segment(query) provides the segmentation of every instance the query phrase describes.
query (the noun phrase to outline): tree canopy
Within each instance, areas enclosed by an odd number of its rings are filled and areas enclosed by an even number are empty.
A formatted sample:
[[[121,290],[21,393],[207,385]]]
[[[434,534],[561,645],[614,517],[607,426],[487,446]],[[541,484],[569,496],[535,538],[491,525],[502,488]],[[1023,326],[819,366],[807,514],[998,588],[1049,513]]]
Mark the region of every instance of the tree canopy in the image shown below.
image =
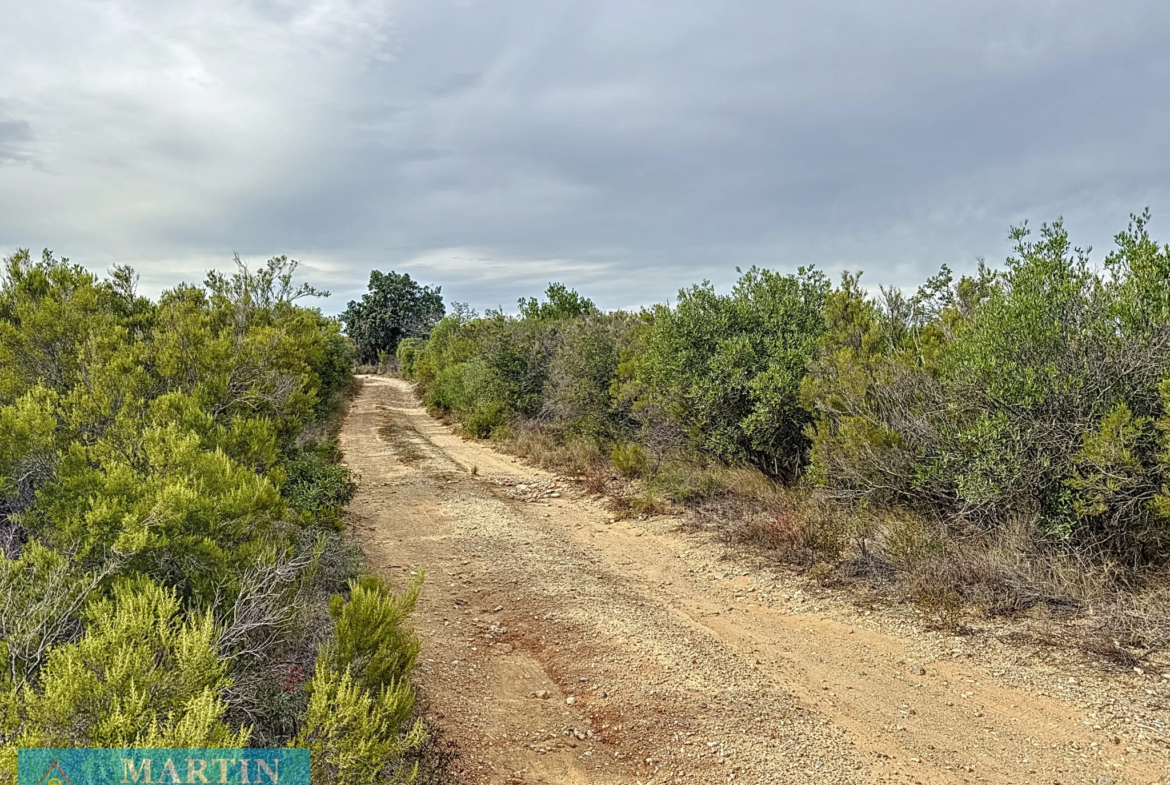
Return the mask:
[[[422,286],[408,275],[394,272],[385,273],[375,270],[370,275],[368,290],[359,301],[351,301],[341,316],[348,335],[356,343],[359,362],[370,363],[377,362],[381,353],[394,354],[403,338],[426,338],[445,313],[445,308],[441,295],[441,287]]]

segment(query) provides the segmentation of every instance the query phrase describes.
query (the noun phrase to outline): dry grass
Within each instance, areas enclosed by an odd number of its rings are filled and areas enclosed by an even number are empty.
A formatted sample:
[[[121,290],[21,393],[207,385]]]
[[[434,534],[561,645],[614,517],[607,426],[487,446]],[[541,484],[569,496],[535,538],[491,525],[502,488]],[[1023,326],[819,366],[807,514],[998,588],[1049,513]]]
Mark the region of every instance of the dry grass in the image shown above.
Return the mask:
[[[729,518],[726,534],[728,542],[752,545],[774,552],[782,560],[799,565],[834,564],[851,557],[849,546],[857,539],[857,553],[867,552],[867,546],[861,543],[866,525],[864,519],[818,494],[803,488],[790,488],[775,483],[761,484],[759,479],[747,473],[730,474],[733,484],[723,502],[735,511]],[[818,571],[825,580],[829,577],[823,566]]]
[[[634,494],[611,497],[609,506],[617,519],[644,519],[660,515],[665,515],[677,512],[676,508],[668,501],[651,489],[644,489]]]
[[[607,493],[610,486],[615,478],[612,471],[608,467],[603,464],[596,464],[581,475],[582,479],[582,483],[587,491],[592,494],[603,495]]]
[[[1137,665],[1153,654],[1170,648],[1170,574],[1159,574],[1148,579],[1146,588],[1133,592],[1119,593],[1095,610],[1093,621],[1084,631],[1081,643],[1086,650],[1105,657],[1115,663],[1129,667]]]
[[[1047,634],[1054,644],[1079,647],[1117,663],[1136,663],[1156,651],[1170,648],[1170,574],[1146,581],[1151,588],[1135,593],[1127,584],[1126,571],[1098,555],[1081,553],[1047,542],[1032,519],[1009,521],[993,532],[968,530],[901,510],[867,510],[848,507],[811,488],[778,484],[754,468],[705,463],[700,456],[679,455],[650,472],[631,449],[612,451],[594,440],[561,437],[529,424],[503,430],[495,437],[501,447],[545,469],[578,476],[589,492],[609,496],[616,518],[643,518],[690,509],[690,520],[717,528],[726,542],[756,548],[803,570],[809,579],[824,585],[844,585],[915,605],[931,627],[962,634],[972,618],[1028,615],[1078,622],[1053,625]],[[614,453],[620,453],[623,471],[614,466]]]
[[[575,475],[585,475],[608,462],[600,446],[595,440],[576,438],[565,440],[532,427],[521,427],[507,430],[497,441],[508,452],[524,458],[544,469]]]
[[[393,376],[398,374],[398,363],[396,359],[375,364],[362,364],[355,366],[354,372],[357,374],[369,375]]]
[[[789,499],[793,493],[791,489],[769,478],[757,469],[753,467],[721,467],[716,470],[720,477],[721,483],[726,489],[728,493],[738,496],[769,502]]]
[[[955,634],[967,632],[972,618],[1033,617],[1045,620],[1049,644],[1082,649],[1129,666],[1170,647],[1170,573],[1146,578],[1146,589],[1134,591],[1128,571],[1108,559],[1045,540],[1033,519],[1011,520],[992,533],[959,529],[903,511],[868,511],[848,508],[810,489],[776,485],[750,471],[724,470],[717,480],[725,492],[696,506],[696,513],[721,531],[726,542],[757,548],[802,569],[809,579],[824,585],[849,585],[917,606],[929,626]]]

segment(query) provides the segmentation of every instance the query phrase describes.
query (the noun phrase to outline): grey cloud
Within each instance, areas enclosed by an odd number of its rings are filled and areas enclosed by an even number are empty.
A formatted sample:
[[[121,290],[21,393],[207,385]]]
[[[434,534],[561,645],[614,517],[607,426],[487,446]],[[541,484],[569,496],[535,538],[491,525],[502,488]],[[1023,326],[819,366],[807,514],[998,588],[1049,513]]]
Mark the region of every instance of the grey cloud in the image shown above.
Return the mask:
[[[24,120],[9,120],[0,118],[0,162],[22,162],[30,160],[33,135],[30,124]]]
[[[976,256],[1003,257],[1008,224],[1065,215],[1078,240],[1103,247],[1133,209],[1154,208],[1156,230],[1170,214],[1169,54],[1161,42],[1170,7],[1152,0],[1021,4],[1002,0],[795,3],[758,0],[599,0],[537,4],[515,0],[371,0],[121,3],[51,34],[76,51],[62,63],[20,43],[82,6],[78,0],[51,0],[43,13],[30,6],[0,39],[20,62],[22,80],[0,75],[0,95],[20,99],[36,129],[55,129],[38,143],[52,173],[27,171],[0,183],[0,248],[43,242],[99,267],[123,259],[139,264],[146,284],[161,286],[239,251],[246,256],[293,252],[335,292],[333,310],[361,292],[371,267],[409,269],[478,306],[507,305],[559,278],[612,307],[659,301],[703,277],[727,286],[737,265],[866,269],[868,282],[912,286],[942,263],[969,270]]]
[[[458,74],[445,78],[431,91],[434,96],[441,97],[455,95],[474,88],[482,84],[484,76],[482,72],[473,71]]]

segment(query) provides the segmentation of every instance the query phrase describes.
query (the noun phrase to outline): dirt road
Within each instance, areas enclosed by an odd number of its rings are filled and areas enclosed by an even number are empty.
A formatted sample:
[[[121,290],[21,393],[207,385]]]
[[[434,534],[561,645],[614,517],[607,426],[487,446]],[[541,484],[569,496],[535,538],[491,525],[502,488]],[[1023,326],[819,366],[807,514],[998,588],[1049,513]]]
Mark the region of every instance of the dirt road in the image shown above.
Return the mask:
[[[798,579],[728,550],[709,534],[681,532],[675,519],[611,523],[603,504],[570,483],[457,435],[420,409],[407,382],[367,376],[340,435],[346,461],[363,479],[350,513],[350,528],[375,567],[400,586],[422,565],[427,579],[415,621],[424,646],[418,676],[430,715],[457,749],[460,781],[471,783],[613,783],[720,782],[879,783],[1169,783],[1170,678],[1157,673],[1107,674],[1098,669],[1035,659],[1036,651],[922,631],[910,615],[812,594]]]

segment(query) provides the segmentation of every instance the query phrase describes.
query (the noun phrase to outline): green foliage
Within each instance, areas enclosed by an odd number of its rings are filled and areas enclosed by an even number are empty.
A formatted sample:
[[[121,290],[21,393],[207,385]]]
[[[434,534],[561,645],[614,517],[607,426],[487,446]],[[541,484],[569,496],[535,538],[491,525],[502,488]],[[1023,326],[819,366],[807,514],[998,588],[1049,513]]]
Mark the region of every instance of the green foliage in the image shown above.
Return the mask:
[[[623,355],[637,339],[640,323],[637,318],[625,313],[603,314],[591,313],[562,325],[558,333],[544,390],[541,410],[561,433],[604,439],[615,439],[632,430],[635,424],[630,412],[620,399],[614,396],[614,383]]]
[[[24,394],[11,405],[0,407],[0,433],[5,435],[0,441],[0,514],[21,509],[29,502],[32,489],[50,474],[55,456],[55,432],[57,427],[54,394],[40,386]]]
[[[404,683],[385,687],[374,694],[362,689],[348,672],[338,672],[324,666],[318,667],[309,686],[311,695],[303,728],[293,744],[310,749],[313,782],[340,785],[364,785],[388,774],[387,781],[407,783],[414,781],[418,767],[399,763],[388,771],[389,762],[398,761],[420,748],[427,736],[420,719],[403,731],[413,703],[409,686]]]
[[[378,578],[368,575],[351,584],[349,601],[335,595],[330,604],[330,613],[336,624],[336,640],[320,650],[313,679],[307,686],[310,696],[307,717],[295,744],[311,749],[314,781],[359,785],[374,780],[389,762],[417,750],[426,739],[420,719],[407,726],[413,707],[413,694],[406,679],[418,653],[418,641],[405,625],[406,616],[413,610],[422,581],[422,573],[405,594],[395,598]],[[388,773],[393,782],[412,782],[416,769],[400,765]]]
[[[332,686],[312,695],[312,717],[341,717],[366,705],[382,713],[361,721],[401,724],[412,703],[408,676],[418,644],[401,623],[415,595],[391,601],[394,624],[387,628],[380,586],[354,585],[355,598],[339,616],[344,630],[333,645],[327,599],[355,574],[353,552],[333,532],[357,487],[331,442],[311,442],[351,382],[351,345],[336,322],[296,301],[325,294],[293,280],[297,262],[278,256],[254,273],[241,263],[233,274],[210,273],[203,287],[179,285],[153,303],[136,295],[134,271],[120,266],[105,281],[46,252],[38,262],[23,250],[5,260],[0,286],[0,596],[0,777],[13,774],[16,746],[203,747],[288,744],[310,728],[310,698],[303,679],[317,657],[331,663],[342,650],[356,664],[364,654],[351,651],[357,625],[381,623],[376,653],[331,680],[326,666],[317,674]],[[336,755],[389,755],[364,762],[370,772],[394,765],[401,742],[348,749],[342,733]]]
[[[462,307],[438,324],[426,344],[403,349],[402,362],[410,365],[409,375],[417,380],[427,406],[455,414],[468,434],[485,438],[515,420],[551,420],[562,433],[593,436],[611,432],[621,416],[610,405],[609,389],[619,356],[616,346],[627,329],[628,317],[599,314],[591,302],[560,284],[551,284],[545,301],[521,300],[521,316],[517,318],[493,311],[481,318]]]
[[[416,337],[402,339],[397,347],[396,357],[399,363],[399,371],[404,378],[411,379],[415,378],[416,369],[416,363],[422,349],[426,344],[425,339]]]
[[[329,292],[317,289],[308,283],[294,284],[295,272],[300,263],[285,256],[270,258],[262,269],[253,273],[237,254],[234,259],[238,271],[230,276],[213,270],[207,274],[205,285],[213,301],[223,306],[229,306],[238,325],[242,326],[259,315],[291,307],[295,301],[307,297],[329,297]]]
[[[1149,236],[1147,227],[1151,217],[1148,208],[1141,216],[1132,216],[1130,227],[1115,237],[1116,248],[1106,256],[1105,265],[1110,274],[1110,283],[1114,290],[1111,309],[1121,321],[1127,334],[1152,336],[1162,333],[1170,322],[1170,245],[1160,245]]]
[[[101,287],[95,277],[66,259],[56,259],[47,249],[39,262],[34,262],[28,250],[21,250],[4,260],[3,274],[0,278],[0,402],[9,403],[38,383],[57,392],[68,390],[77,382],[81,369],[82,347],[113,325],[114,317],[108,310],[110,290]]]
[[[509,319],[498,313],[488,317],[466,321],[454,316],[441,322],[416,363],[417,375],[427,406],[453,412],[472,435],[484,437],[516,416],[532,418],[538,415],[543,405],[542,394],[550,360],[549,339],[553,328],[545,324]]]
[[[616,469],[622,474],[628,477],[640,477],[646,472],[648,462],[644,449],[637,443],[631,442],[615,446],[611,453],[611,459]]]
[[[393,357],[402,339],[414,337],[426,337],[443,316],[445,311],[440,288],[421,286],[408,275],[392,272],[385,274],[376,270],[371,272],[367,291],[359,301],[351,301],[341,317],[349,336],[357,344],[358,360],[363,363],[375,363],[382,351]]]
[[[799,399],[800,384],[824,326],[822,310],[830,285],[819,271],[801,269],[796,276],[786,276],[754,268],[745,273],[729,295],[719,296],[708,283],[680,291],[677,307],[656,312],[640,370],[646,402],[656,402],[687,430],[692,445],[728,462],[748,461],[772,474],[792,478],[800,468],[807,445],[803,430],[810,420]]]
[[[1008,521],[1029,521],[1028,531],[1051,547],[1076,549],[1137,566],[1166,556],[1170,538],[1170,247],[1152,241],[1145,212],[1116,237],[1116,247],[1097,271],[1058,220],[1032,235],[1025,225],[1012,230],[1014,253],[998,271],[981,263],[974,274],[957,278],[944,266],[913,293],[888,288],[873,296],[848,272],[835,287],[814,269],[787,275],[752,268],[724,295],[706,283],[681,291],[677,303],[634,314],[603,314],[577,293],[554,283],[543,300],[522,299],[519,316],[459,314],[442,321],[427,342],[404,348],[402,357],[430,407],[450,413],[474,436],[509,434],[519,450],[542,462],[570,461],[568,445],[587,442],[609,456],[616,469],[672,500],[697,499],[721,492],[698,479],[717,476],[706,466],[751,464],[770,477],[788,482],[810,481],[841,501],[902,510],[917,520],[940,520],[957,529],[995,532]]]
[[[1149,422],[1141,418],[1135,418],[1126,403],[1120,403],[1104,416],[1097,428],[1083,435],[1083,447],[1072,459],[1074,466],[1073,476],[1066,480],[1066,485],[1077,492],[1074,498],[1073,511],[1077,520],[1094,519],[1106,513],[1123,498],[1131,504],[1140,504],[1141,496],[1133,493],[1134,488],[1142,483],[1145,469],[1139,456],[1144,452],[1142,442],[1150,433]],[[1137,510],[1128,510],[1127,517],[1141,512]]]
[[[353,498],[358,490],[352,472],[319,450],[303,450],[285,464],[287,478],[281,488],[281,494],[290,506],[309,515],[311,519],[334,526],[340,526],[340,515],[342,510]]]
[[[8,726],[3,730],[8,742],[3,767],[14,776],[15,747],[246,747],[249,729],[233,730],[222,721],[227,707],[221,696],[230,683],[226,677],[227,664],[217,656],[215,628],[211,616],[203,613],[183,620],[175,594],[148,580],[115,582],[110,596],[90,600],[81,619],[86,634],[77,641],[50,649],[36,684],[27,683],[6,694]]]
[[[1170,520],[1170,378],[1166,378],[1160,386],[1160,392],[1163,404],[1162,416],[1157,420],[1157,427],[1160,432],[1160,450],[1157,458],[1161,485],[1151,502],[1151,507],[1161,520]]]
[[[727,490],[722,478],[718,473],[692,462],[673,462],[662,467],[647,480],[647,487],[652,492],[656,492],[669,499],[682,503],[697,502]]]
[[[403,680],[413,667],[420,646],[412,631],[405,626],[407,618],[414,608],[422,583],[422,572],[404,594],[395,598],[380,579],[372,575],[366,575],[351,584],[348,601],[337,594],[331,600],[329,609],[336,626],[336,642],[321,652],[334,670],[348,672],[362,689],[373,692]]]
[[[128,569],[145,573],[178,588],[186,598],[211,599],[232,575],[254,560],[265,533],[284,510],[277,490],[266,478],[232,461],[224,452],[201,449],[200,438],[175,426],[151,429],[143,434],[139,466],[108,458],[93,461],[91,452],[74,444],[63,457],[58,477],[41,488],[34,506],[22,516],[31,533],[86,564],[112,550],[129,556]]]
[[[0,558],[0,595],[6,599],[0,607],[0,648],[5,656],[1,666],[11,688],[20,687],[36,677],[45,658],[53,647],[68,640],[76,634],[79,610],[116,565],[107,563],[91,573],[80,571],[62,554],[45,547],[34,540],[24,547],[18,558]]]
[[[1108,277],[1093,272],[1087,253],[1073,246],[1061,222],[1043,226],[1034,241],[1025,226],[1012,231],[1017,248],[1004,269],[953,282],[945,269],[909,300],[885,293],[884,303],[868,299],[850,277],[826,300],[827,331],[802,391],[806,405],[816,411],[810,477],[839,493],[876,502],[908,505],[920,511],[990,528],[1018,518],[1038,519],[1042,531],[1061,542],[1110,551],[1136,564],[1163,550],[1165,519],[1156,500],[1165,475],[1155,424],[1163,412],[1157,388],[1170,371],[1170,328],[1163,305],[1168,253],[1145,235],[1146,218],[1135,217],[1129,231],[1118,235],[1118,248],[1107,257]]]
[[[521,298],[518,302],[521,318],[536,322],[546,322],[576,319],[598,312],[592,301],[567,288],[562,283],[549,283],[545,294],[546,298],[542,303],[535,298]]]

